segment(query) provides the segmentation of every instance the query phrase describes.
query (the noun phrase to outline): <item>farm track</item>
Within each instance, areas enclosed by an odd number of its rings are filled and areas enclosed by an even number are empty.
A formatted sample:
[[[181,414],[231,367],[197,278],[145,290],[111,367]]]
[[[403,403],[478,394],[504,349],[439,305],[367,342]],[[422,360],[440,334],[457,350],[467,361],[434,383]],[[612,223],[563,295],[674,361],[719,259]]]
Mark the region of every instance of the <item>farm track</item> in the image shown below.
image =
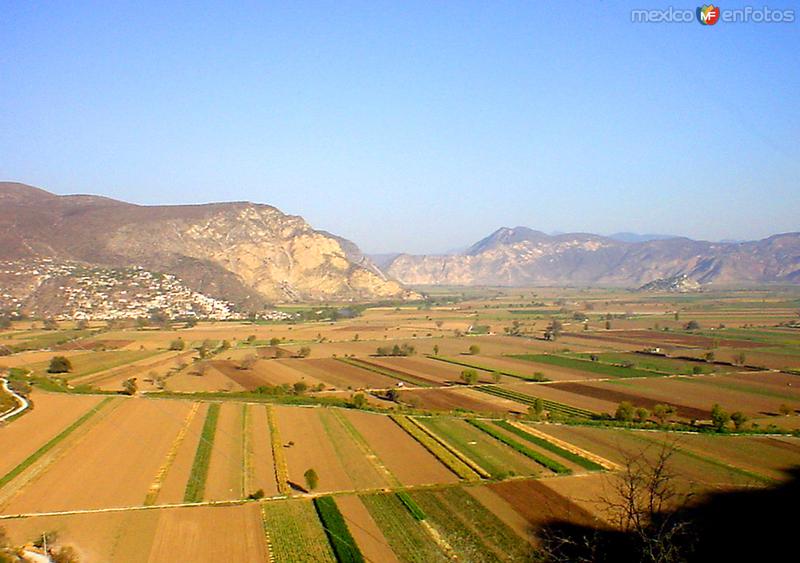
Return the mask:
[[[9,394],[18,404],[18,406],[13,408],[0,416],[0,423],[12,418],[28,409],[30,405],[26,398],[18,394],[9,387],[8,380],[4,378],[0,378],[3,390]]]

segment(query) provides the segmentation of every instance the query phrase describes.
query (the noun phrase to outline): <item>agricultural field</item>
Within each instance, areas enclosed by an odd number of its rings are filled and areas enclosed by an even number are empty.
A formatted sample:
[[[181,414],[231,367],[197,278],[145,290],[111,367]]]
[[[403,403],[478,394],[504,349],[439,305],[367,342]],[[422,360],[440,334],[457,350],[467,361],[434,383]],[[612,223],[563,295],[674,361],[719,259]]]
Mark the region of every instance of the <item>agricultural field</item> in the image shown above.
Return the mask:
[[[499,289],[435,293],[429,306],[367,307],[358,316],[334,321],[173,323],[172,327],[90,325],[82,331],[68,321],[47,332],[23,320],[0,332],[0,372],[28,397],[32,406],[13,420],[0,424],[0,527],[18,544],[46,531],[57,531],[60,543],[77,547],[83,561],[241,560],[264,561],[532,561],[546,527],[557,520],[601,529],[614,525],[602,500],[619,483],[631,458],[653,463],[666,447],[677,490],[697,495],[773,489],[794,482],[800,451],[800,329],[792,324],[792,299],[764,300],[758,291],[678,296],[599,290],[537,288],[530,291]],[[54,355],[68,358],[72,368],[58,375],[47,372]],[[555,318],[563,324],[559,335],[547,341],[543,332]],[[627,418],[618,413],[629,402],[633,410]]]

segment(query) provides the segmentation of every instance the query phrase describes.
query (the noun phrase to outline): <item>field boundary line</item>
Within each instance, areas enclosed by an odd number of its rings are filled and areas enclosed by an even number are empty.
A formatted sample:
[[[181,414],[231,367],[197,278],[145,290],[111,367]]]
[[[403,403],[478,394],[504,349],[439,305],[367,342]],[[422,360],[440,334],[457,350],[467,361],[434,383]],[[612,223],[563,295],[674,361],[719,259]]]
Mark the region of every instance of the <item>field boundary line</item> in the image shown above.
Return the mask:
[[[549,442],[574,454],[585,458],[601,466],[610,471],[618,471],[622,469],[620,465],[598,455],[581,448],[563,440],[553,437],[537,429],[514,420],[509,420],[508,423],[522,431]]]
[[[371,447],[363,436],[347,418],[341,410],[332,409],[332,413],[334,418],[338,420],[365,456],[379,472],[383,474],[392,486],[402,486],[402,484],[383,462]]]
[[[289,478],[287,462],[283,450],[283,446],[280,437],[280,432],[277,423],[277,418],[272,405],[268,404],[265,406],[270,434],[270,439],[273,456],[273,463],[278,491],[283,495],[290,496],[292,492],[288,482]]]
[[[160,492],[164,481],[169,470],[172,466],[177,455],[177,452],[185,439],[188,433],[190,425],[199,409],[201,403],[195,402],[187,414],[181,427],[156,474],[153,481],[150,486],[144,502],[145,505],[154,505]]]
[[[486,479],[491,479],[492,475],[486,470],[462,452],[447,442],[431,430],[426,427],[412,416],[408,416],[407,419],[418,428],[440,444],[447,450],[480,476]]]

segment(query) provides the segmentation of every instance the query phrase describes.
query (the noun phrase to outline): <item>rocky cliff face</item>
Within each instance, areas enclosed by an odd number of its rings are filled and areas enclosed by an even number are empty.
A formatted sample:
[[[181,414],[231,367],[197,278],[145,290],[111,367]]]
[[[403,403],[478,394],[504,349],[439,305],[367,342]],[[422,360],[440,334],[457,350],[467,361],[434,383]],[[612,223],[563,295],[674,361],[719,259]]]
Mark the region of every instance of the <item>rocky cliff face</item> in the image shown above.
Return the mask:
[[[740,243],[713,243],[677,238],[632,243],[589,234],[568,234],[553,236],[522,227],[500,229],[459,255],[437,256],[399,255],[385,267],[388,274],[403,283],[418,285],[597,285],[637,287],[655,280],[683,275],[701,284],[731,285],[748,285],[766,283],[800,283],[800,233],[778,235],[759,241]]]
[[[117,267],[139,266],[154,271],[174,274],[189,286],[208,295],[250,307],[257,307],[267,302],[325,300],[412,298],[416,296],[394,281],[389,280],[350,242],[313,228],[300,217],[286,215],[274,207],[249,203],[238,203],[189,206],[140,206],[92,196],[57,196],[22,184],[0,183],[0,259],[43,257]]]

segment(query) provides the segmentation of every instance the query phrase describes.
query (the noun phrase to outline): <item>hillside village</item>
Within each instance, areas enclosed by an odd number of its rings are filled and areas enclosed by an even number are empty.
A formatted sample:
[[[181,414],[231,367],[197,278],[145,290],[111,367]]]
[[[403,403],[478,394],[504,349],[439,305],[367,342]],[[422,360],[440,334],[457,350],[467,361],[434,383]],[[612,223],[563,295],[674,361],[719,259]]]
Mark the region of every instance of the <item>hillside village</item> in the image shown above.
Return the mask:
[[[33,259],[29,260],[0,262],[0,309],[16,315],[49,316],[59,320],[116,320],[148,317],[156,310],[170,318],[198,318],[216,320],[234,320],[246,318],[247,314],[237,310],[233,304],[190,289],[175,275],[155,273],[138,267],[123,269],[88,267],[79,263],[56,261],[49,259]],[[270,310],[258,315],[269,320],[288,320],[292,315],[279,311]]]

